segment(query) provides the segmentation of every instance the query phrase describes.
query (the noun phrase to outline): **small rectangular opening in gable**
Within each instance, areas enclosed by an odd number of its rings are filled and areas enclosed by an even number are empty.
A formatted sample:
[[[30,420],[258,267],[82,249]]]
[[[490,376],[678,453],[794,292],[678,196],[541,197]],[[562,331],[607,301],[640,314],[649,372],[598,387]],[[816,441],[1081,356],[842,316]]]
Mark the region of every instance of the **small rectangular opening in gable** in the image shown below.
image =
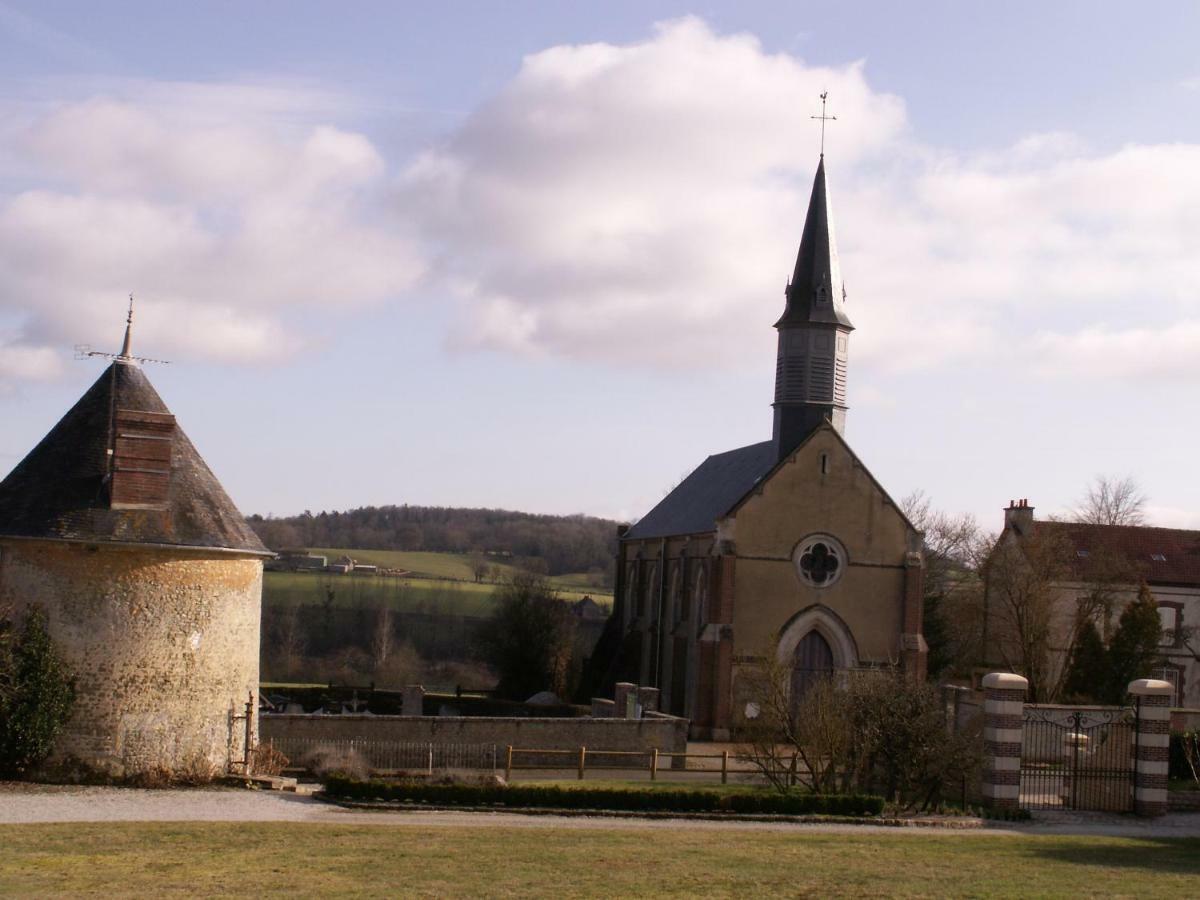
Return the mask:
[[[110,506],[115,509],[128,508],[160,508],[166,505],[169,493],[172,450],[176,427],[175,417],[171,414],[119,409],[115,415],[110,490]]]

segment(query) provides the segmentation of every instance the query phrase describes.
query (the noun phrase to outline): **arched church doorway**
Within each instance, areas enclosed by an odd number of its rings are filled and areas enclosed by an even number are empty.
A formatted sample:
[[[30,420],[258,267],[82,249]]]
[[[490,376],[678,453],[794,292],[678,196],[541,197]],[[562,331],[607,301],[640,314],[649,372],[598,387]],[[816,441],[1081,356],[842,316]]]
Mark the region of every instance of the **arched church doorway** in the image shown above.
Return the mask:
[[[834,670],[834,653],[826,639],[817,630],[810,630],[798,643],[794,652],[791,680],[791,701],[794,709],[801,699],[815,683],[832,675]]]

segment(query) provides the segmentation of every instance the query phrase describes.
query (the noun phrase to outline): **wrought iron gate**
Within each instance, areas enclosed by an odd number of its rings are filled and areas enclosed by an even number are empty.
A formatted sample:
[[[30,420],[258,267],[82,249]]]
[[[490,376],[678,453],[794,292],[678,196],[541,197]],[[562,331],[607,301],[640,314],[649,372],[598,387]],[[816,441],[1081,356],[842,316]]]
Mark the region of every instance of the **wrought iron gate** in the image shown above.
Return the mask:
[[[1024,711],[1020,779],[1020,804],[1023,808],[1118,811],[1132,811],[1134,798],[1134,758],[1136,743],[1136,718],[1133,709],[1081,709],[1027,706]]]

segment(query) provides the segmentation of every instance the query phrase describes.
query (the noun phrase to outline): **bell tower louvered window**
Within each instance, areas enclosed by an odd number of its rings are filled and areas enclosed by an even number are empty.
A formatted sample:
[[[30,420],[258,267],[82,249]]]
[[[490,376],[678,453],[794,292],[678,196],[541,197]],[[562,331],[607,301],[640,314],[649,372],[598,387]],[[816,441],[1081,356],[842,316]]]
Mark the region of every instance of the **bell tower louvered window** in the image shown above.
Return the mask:
[[[174,415],[134,410],[118,409],[115,414],[110,491],[110,506],[115,509],[130,508],[161,508],[167,505],[169,491],[172,449],[176,427]]]

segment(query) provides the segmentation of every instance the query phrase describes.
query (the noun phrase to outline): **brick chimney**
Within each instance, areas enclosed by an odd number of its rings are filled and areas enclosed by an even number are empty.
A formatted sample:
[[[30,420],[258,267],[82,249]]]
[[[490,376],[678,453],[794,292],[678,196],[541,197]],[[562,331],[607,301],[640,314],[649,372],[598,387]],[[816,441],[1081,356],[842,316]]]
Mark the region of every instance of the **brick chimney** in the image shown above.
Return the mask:
[[[1031,532],[1034,520],[1034,507],[1030,505],[1028,499],[1020,499],[1018,500],[1010,500],[1010,504],[1005,510],[1005,527],[1014,531],[1022,536],[1026,536]]]

